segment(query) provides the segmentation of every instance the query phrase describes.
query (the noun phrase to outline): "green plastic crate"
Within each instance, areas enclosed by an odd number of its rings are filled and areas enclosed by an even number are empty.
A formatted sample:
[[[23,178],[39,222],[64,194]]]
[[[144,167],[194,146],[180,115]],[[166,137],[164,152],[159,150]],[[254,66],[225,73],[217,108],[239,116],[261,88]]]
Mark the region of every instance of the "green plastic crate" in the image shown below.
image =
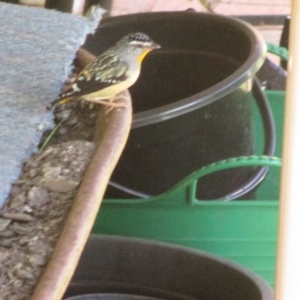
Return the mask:
[[[280,172],[280,168],[271,168],[270,173],[256,193],[256,200],[250,201],[234,201],[230,202],[214,201],[198,201],[189,197],[185,188],[178,189],[175,193],[145,200],[127,199],[108,199],[104,200],[93,229],[93,233],[110,234],[146,238],[174,243],[207,251],[235,261],[253,270],[267,280],[270,284],[274,285],[278,209],[278,196]],[[281,91],[267,91],[266,93],[270,101],[276,122],[277,144],[276,155],[281,157],[281,148],[284,102],[285,93]],[[262,125],[257,108],[254,104],[255,149],[257,155],[261,154],[263,146]]]

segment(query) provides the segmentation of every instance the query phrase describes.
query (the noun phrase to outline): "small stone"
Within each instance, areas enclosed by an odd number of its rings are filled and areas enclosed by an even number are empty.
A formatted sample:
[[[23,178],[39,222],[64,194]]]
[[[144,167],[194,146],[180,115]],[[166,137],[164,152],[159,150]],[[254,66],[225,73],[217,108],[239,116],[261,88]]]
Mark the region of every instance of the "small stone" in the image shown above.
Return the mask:
[[[3,248],[0,252],[0,262],[4,260],[5,258],[9,256],[9,252],[7,251],[3,251]]]
[[[18,242],[19,245],[22,246],[27,246],[29,241],[29,239],[28,235],[24,235],[21,237],[20,238]]]
[[[29,241],[28,246],[27,244],[27,249],[30,251],[43,256],[47,255],[51,253],[53,249],[48,240],[42,240],[38,238],[39,239]]]
[[[27,200],[29,205],[34,208],[40,208],[42,207],[50,201],[50,199],[47,190],[41,187],[37,186],[34,186],[29,190],[27,198],[28,196],[28,199]]]
[[[79,184],[79,182],[66,178],[62,176],[58,176],[57,178],[43,178],[40,182],[41,186],[48,190],[49,191],[61,193],[64,193],[69,192],[75,189]]]
[[[37,265],[42,266],[46,264],[47,262],[47,257],[44,255],[40,255],[37,254],[33,255],[33,256],[29,258],[29,263],[32,265]]]
[[[78,123],[78,118],[76,117],[71,118],[73,119],[68,120],[67,124],[73,126],[71,125],[76,125],[74,124]]]
[[[11,295],[11,293],[10,291],[9,296],[10,300],[23,300],[24,299],[24,295],[16,294]]]
[[[89,117],[92,119],[96,117],[97,115],[97,113],[91,113]]]
[[[64,169],[61,171],[61,175],[67,177],[65,176],[69,176],[71,174],[71,170],[69,169]]]
[[[10,227],[10,229],[14,231],[16,234],[21,235],[27,234],[31,232],[34,228],[31,226],[25,226],[22,224],[14,222]]]
[[[67,133],[68,132],[68,128],[66,127],[62,127],[58,130],[58,134],[63,135]]]
[[[21,207],[26,202],[26,198],[24,193],[20,193],[22,194],[19,194],[12,198],[9,203],[9,208],[11,209],[15,209]]]
[[[93,133],[91,132],[86,132],[81,135],[85,136],[83,137],[87,139],[93,136]]]
[[[66,109],[56,114],[57,119],[61,120],[65,120],[69,118],[72,112],[73,111],[69,110]]]
[[[6,212],[2,214],[2,216],[3,218],[12,220],[19,221],[28,222],[33,221],[36,219],[30,215],[22,213],[16,213]]]
[[[37,171],[37,169],[31,169],[29,172],[29,177],[33,178],[34,176],[35,178],[38,172]]]
[[[29,205],[25,204],[23,207],[22,211],[26,213],[32,213],[32,209]]]
[[[23,281],[19,279],[14,279],[16,280],[12,280],[12,284],[15,289],[18,289],[22,287],[23,283]],[[16,299],[18,299],[17,297]]]
[[[43,170],[47,168],[51,168],[51,162],[45,162],[42,167]]]
[[[29,269],[30,270],[25,269],[17,268],[16,273],[17,277],[21,279],[33,279],[34,277],[31,270]]]
[[[2,218],[0,218],[0,231],[2,231],[10,224],[11,220]]]
[[[47,148],[47,149],[42,151],[39,153],[38,154],[36,158],[39,161],[43,159],[48,156],[48,155],[52,153],[53,148],[51,147]],[[27,163],[32,167],[37,167],[37,164],[39,163],[30,161]]]
[[[14,236],[15,235],[13,231],[8,229],[7,229],[3,231],[0,231],[0,237],[3,238],[9,238]]]
[[[42,176],[47,177],[55,178],[60,175],[61,171],[61,166],[54,167],[46,166],[48,167],[44,167],[43,170],[44,175]]]
[[[17,242],[18,238],[7,238],[5,239],[0,239],[0,246],[7,248],[9,248]]]

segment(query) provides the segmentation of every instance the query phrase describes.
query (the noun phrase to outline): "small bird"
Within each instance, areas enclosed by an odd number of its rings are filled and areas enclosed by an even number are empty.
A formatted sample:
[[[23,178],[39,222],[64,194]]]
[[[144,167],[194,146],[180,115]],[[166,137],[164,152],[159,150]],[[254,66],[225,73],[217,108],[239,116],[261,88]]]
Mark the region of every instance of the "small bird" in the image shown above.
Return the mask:
[[[81,99],[96,103],[100,103],[112,107],[120,107],[125,106],[121,103],[116,103],[117,96],[136,82],[139,76],[141,68],[141,64],[143,60],[150,51],[160,48],[160,45],[156,43],[147,35],[143,33],[138,32],[129,34],[124,37],[111,48],[106,51],[85,67],[78,75],[68,89],[60,94],[57,99],[47,106],[47,111],[53,107],[74,100]]]

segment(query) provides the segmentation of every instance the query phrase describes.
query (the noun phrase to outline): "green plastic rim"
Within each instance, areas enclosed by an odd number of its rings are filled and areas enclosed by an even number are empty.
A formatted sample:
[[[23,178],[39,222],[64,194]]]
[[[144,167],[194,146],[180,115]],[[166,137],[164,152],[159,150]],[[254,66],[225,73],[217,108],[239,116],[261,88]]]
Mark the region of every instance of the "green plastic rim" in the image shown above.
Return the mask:
[[[181,189],[186,188],[189,190],[189,199],[194,201],[196,193],[196,188],[199,178],[203,177],[212,173],[228,169],[236,168],[241,167],[257,167],[261,166],[272,167],[281,167],[282,161],[280,157],[262,156],[253,155],[249,156],[244,156],[222,160],[208,165],[203,167],[187,176],[181,181],[174,186],[168,191],[157,197],[161,198],[176,192]]]
[[[267,52],[279,56],[280,58],[284,60],[288,60],[288,56],[289,54],[287,49],[283,47],[281,47],[271,43],[266,43],[267,45]]]

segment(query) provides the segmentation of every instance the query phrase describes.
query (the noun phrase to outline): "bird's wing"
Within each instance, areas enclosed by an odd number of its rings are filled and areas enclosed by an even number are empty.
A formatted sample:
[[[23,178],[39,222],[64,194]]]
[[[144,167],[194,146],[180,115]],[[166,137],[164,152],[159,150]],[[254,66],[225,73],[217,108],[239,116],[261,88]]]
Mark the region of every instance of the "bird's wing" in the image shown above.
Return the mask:
[[[121,59],[113,55],[105,53],[105,55],[101,55],[80,72],[75,81],[67,90],[60,94],[56,100],[60,100],[66,98],[72,97],[77,97],[98,91],[123,81],[127,79],[128,64]]]

